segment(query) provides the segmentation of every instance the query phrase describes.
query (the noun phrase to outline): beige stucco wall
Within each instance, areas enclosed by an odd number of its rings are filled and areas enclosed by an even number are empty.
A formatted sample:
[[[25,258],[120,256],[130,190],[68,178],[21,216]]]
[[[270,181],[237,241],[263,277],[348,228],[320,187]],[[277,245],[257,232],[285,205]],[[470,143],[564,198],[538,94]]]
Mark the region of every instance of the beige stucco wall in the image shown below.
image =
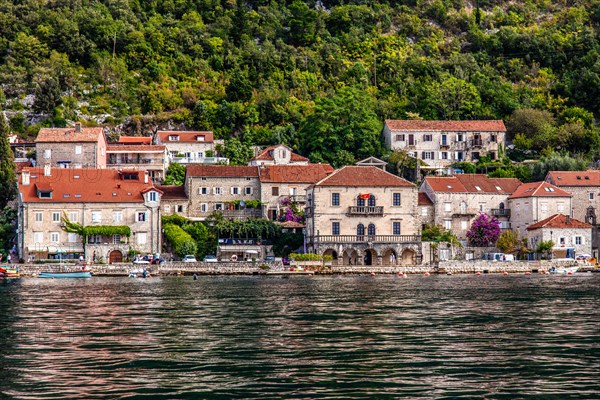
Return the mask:
[[[509,207],[511,210],[511,225],[512,229],[517,230],[520,236],[523,237],[527,236],[526,228],[530,225],[556,214],[570,215],[571,205],[571,197],[556,197],[529,197],[509,199]]]

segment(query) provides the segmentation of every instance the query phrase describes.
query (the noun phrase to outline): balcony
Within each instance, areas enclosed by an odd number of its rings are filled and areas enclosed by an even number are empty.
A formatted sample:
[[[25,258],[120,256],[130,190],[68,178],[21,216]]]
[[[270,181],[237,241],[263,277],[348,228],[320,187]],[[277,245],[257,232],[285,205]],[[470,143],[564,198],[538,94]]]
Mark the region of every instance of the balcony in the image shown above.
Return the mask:
[[[482,147],[483,145],[483,141],[480,139],[474,139],[472,140],[471,141],[471,147]]]
[[[491,212],[492,216],[497,217],[503,217],[510,218],[510,209],[491,209]]]
[[[374,235],[370,236],[365,234],[366,235],[318,235],[311,237],[313,243],[333,243],[337,244],[342,243],[362,243],[366,242],[375,243],[419,243],[421,239],[420,235]]]
[[[229,164],[229,159],[224,157],[191,157],[193,156],[187,157],[186,156],[176,157],[170,156],[169,159],[170,163],[187,164],[222,164],[226,165]]]
[[[280,202],[288,197],[291,202],[302,203],[306,203],[307,198],[306,195],[281,195],[280,194],[279,199]]]
[[[383,215],[384,211],[384,206],[350,206],[348,209],[347,215],[352,216],[360,216],[379,215]]]
[[[142,165],[146,166],[153,165],[163,166],[163,162],[162,158],[145,158],[132,156],[134,157],[126,158],[109,157],[107,165],[111,166],[124,165]]]
[[[448,141],[441,141],[440,144],[440,148],[449,148],[450,146],[450,142]]]
[[[229,210],[223,210],[219,211],[225,218],[232,219],[260,218],[263,216],[261,209],[251,208],[253,209],[247,208],[249,209]]]

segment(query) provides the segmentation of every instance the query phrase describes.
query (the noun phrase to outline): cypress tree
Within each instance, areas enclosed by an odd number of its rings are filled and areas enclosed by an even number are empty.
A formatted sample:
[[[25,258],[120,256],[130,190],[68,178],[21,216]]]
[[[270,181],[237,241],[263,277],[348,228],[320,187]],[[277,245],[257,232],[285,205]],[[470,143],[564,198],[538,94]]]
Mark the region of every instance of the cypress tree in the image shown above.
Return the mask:
[[[0,210],[3,210],[8,203],[15,198],[17,193],[16,182],[16,176],[14,158],[9,142],[8,138],[10,131],[5,119],[4,112],[0,111]]]

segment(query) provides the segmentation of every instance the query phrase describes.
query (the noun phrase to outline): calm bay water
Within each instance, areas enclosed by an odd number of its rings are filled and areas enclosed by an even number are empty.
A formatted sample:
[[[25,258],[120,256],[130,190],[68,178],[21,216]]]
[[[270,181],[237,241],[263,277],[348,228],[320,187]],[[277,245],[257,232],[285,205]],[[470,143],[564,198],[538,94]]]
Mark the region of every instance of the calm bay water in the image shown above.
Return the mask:
[[[600,273],[570,276],[412,276],[407,279],[390,276],[289,277],[201,277],[195,281],[188,277],[159,279],[95,278],[88,280],[55,280],[25,279],[0,286],[0,398],[46,399],[181,398],[443,398],[537,398],[541,399],[600,398]]]

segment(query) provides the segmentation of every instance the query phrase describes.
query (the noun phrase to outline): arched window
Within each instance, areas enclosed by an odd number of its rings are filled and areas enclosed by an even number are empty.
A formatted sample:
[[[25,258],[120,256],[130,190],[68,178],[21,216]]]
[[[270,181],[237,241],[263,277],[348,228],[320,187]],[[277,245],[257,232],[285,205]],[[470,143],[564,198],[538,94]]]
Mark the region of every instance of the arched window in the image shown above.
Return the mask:
[[[373,207],[377,206],[376,205],[376,199],[374,195],[370,195],[370,196],[368,200],[368,206]]]
[[[368,225],[368,236],[375,236],[376,234],[376,230],[375,225],[371,223],[371,224]]]
[[[364,240],[365,228],[363,224],[358,224],[357,227],[357,232],[358,240],[360,241]]]
[[[505,206],[503,202],[502,201],[499,205],[499,209],[502,210],[506,209],[505,208]]]
[[[364,207],[365,205],[365,199],[360,196],[362,195],[358,195],[357,200],[357,206],[360,207]]]

